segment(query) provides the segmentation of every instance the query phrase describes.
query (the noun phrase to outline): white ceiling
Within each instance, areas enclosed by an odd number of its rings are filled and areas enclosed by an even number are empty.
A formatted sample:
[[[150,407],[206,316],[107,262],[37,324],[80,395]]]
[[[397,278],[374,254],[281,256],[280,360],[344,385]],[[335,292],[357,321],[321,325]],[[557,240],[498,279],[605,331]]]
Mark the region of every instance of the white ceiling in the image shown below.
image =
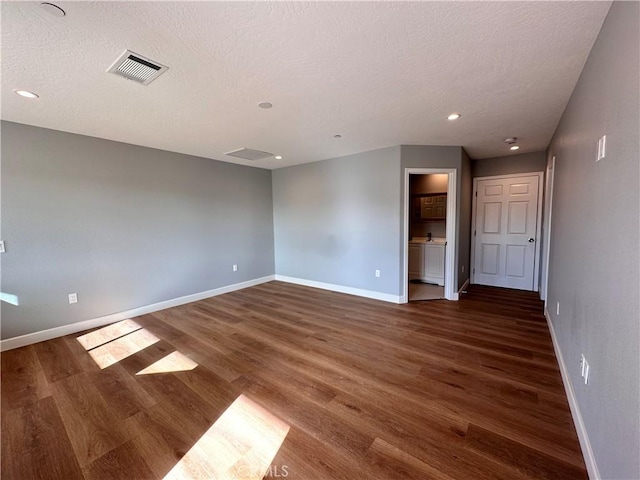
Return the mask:
[[[611,2],[70,2],[50,0],[66,10],[66,17],[58,18],[41,9],[38,2],[2,2],[2,119],[231,162],[271,168],[320,160],[398,144],[463,145],[473,159],[511,154],[502,139],[509,136],[519,136],[522,153],[545,149],[567,103]],[[146,87],[104,72],[126,48],[171,67],[150,86]],[[223,153],[245,146],[285,156],[283,160],[241,161]],[[39,100],[27,100],[11,93],[13,89],[27,89],[39,93]],[[464,115],[454,123],[445,119],[453,111]],[[256,107],[261,100],[274,103],[269,111]]]

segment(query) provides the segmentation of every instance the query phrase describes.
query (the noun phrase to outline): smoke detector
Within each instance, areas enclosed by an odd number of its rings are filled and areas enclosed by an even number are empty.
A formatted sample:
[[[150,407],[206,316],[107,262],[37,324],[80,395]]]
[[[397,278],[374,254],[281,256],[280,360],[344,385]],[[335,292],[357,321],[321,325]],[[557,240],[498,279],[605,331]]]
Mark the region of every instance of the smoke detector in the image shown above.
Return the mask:
[[[169,68],[143,56],[126,49],[121,56],[108,68],[107,72],[114,74],[141,84],[146,86],[157,78]]]
[[[272,155],[274,154],[267,152],[246,148],[241,148],[236,150],[224,153],[227,155],[242,159],[254,161],[274,156]]]

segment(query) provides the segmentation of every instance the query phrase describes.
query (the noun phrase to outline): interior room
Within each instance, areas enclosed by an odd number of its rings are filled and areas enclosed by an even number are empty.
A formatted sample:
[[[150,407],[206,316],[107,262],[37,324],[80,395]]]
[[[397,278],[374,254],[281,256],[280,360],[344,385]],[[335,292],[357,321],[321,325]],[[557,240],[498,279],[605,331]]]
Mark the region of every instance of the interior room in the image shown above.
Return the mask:
[[[640,479],[640,2],[214,2],[52,1],[1,1],[0,222],[1,477],[9,479],[416,479]]]
[[[409,261],[408,265],[409,279],[409,301],[439,300],[444,298],[447,204],[448,174],[418,174],[410,175],[410,203],[411,207],[410,220]]]

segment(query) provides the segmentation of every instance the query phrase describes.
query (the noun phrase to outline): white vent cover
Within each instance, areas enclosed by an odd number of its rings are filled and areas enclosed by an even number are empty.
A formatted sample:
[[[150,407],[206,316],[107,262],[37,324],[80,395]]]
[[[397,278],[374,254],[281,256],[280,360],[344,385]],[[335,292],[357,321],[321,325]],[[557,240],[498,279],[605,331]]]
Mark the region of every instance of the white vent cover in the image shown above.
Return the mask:
[[[169,68],[134,52],[126,50],[110,67],[106,72],[115,74],[144,85],[148,85]]]
[[[246,148],[242,148],[237,150],[226,152],[225,155],[227,155],[247,160],[253,161],[271,157],[275,154],[267,152]]]

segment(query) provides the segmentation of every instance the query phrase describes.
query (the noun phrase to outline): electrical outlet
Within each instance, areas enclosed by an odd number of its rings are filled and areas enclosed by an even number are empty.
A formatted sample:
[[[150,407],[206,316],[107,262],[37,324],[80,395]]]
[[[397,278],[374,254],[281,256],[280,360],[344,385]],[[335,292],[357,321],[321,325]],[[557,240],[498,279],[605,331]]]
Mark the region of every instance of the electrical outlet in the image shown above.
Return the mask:
[[[5,243],[4,241],[0,241],[0,253],[5,253],[6,249],[5,251]]]
[[[72,293],[68,295],[69,304],[74,304],[78,302],[78,298],[77,293]]]
[[[375,270],[375,276],[376,278],[380,278],[381,274],[380,270]]]
[[[556,315],[559,315],[560,310],[560,306],[559,301],[557,301],[556,310]]]
[[[238,270],[238,265],[236,264],[234,264],[232,268],[234,272],[237,272]]]

